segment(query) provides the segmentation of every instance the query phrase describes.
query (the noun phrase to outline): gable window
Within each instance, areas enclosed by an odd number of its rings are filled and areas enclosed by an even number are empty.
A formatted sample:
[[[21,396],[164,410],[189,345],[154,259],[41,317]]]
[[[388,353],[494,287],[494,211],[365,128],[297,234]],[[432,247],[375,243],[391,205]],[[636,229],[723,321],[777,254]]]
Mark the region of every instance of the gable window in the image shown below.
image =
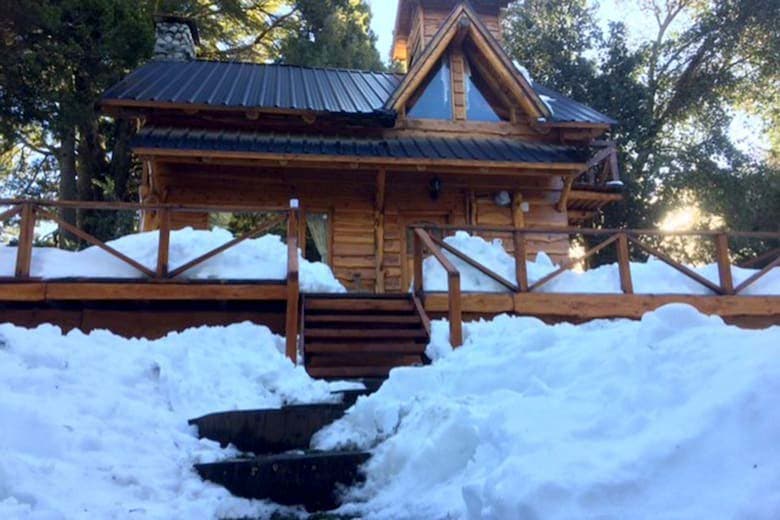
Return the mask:
[[[490,122],[499,122],[505,119],[498,115],[492,104],[488,100],[487,94],[490,90],[487,84],[470,63],[466,60],[465,80],[466,100],[466,118],[471,121]]]
[[[449,64],[449,60],[446,56],[439,63],[436,70],[431,74],[418,99],[414,101],[411,109],[408,115],[413,118],[424,119],[440,119],[451,120],[453,117],[451,85],[451,74]]]

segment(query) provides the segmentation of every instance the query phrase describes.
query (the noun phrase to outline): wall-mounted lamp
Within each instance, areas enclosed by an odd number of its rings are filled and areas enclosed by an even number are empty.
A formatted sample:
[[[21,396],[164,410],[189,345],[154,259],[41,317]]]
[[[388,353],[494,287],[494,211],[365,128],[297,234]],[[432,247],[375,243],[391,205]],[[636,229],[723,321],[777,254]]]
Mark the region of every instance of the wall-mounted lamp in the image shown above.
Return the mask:
[[[494,201],[497,206],[502,207],[509,207],[512,202],[512,198],[508,191],[499,191],[494,196]]]
[[[520,204],[520,208],[523,213],[527,213],[530,212],[530,204],[527,202],[523,202]]]
[[[442,182],[439,177],[434,177],[430,182],[428,187],[429,189],[429,194],[432,200],[437,200],[441,192],[442,188]]]

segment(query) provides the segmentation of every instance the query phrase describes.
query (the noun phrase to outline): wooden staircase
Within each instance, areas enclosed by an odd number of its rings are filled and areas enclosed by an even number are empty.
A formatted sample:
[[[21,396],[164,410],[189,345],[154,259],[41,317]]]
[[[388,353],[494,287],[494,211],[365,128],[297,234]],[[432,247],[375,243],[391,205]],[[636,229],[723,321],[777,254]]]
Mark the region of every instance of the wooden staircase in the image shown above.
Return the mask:
[[[329,295],[306,295],[303,299],[302,333],[301,338],[306,369],[312,377],[328,379],[341,378],[385,378],[393,367],[425,364],[429,362],[424,352],[430,337],[430,324],[423,310],[410,295]]]

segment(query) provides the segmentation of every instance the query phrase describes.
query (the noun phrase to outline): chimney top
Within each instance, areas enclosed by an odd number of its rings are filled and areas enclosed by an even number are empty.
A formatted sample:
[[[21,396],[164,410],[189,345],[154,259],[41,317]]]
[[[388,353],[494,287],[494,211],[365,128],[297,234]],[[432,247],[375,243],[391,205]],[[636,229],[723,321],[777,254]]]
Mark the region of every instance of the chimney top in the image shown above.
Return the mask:
[[[196,57],[195,48],[200,42],[197,24],[191,19],[174,15],[158,14],[154,16],[155,26],[155,35],[154,60],[190,61]]]

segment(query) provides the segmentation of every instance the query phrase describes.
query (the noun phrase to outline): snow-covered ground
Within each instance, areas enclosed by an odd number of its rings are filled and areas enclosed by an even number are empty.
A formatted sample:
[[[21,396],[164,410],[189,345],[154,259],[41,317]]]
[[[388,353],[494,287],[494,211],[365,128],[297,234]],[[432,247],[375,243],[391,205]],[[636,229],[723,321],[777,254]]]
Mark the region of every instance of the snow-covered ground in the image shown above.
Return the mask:
[[[635,294],[713,294],[709,289],[657,259],[653,258],[646,262],[631,262],[631,271]],[[621,293],[618,264],[611,264],[583,272],[567,271],[539,288],[536,292],[561,293]],[[477,236],[472,236],[465,232],[458,232],[453,236],[445,238],[445,242],[512,282],[516,281],[514,257],[506,252],[499,240],[487,241]],[[446,251],[446,255],[461,273],[461,290],[479,292],[505,292],[506,288]],[[447,273],[434,257],[429,257],[424,260],[424,288],[430,291],[445,291],[447,287]],[[780,267],[775,269],[740,293],[746,295],[780,295]],[[535,260],[527,263],[529,283],[533,283],[558,269],[546,254],[540,253]],[[715,284],[720,284],[717,264],[690,268]],[[737,285],[754,274],[756,270],[732,267],[732,275]]]
[[[183,274],[183,278],[202,279],[238,279],[283,280],[287,273],[287,246],[279,236],[271,234],[245,241],[197,266]],[[144,276],[131,266],[96,247],[91,247],[79,252],[72,252],[51,248],[37,248],[33,249],[32,276],[52,279],[72,277],[113,278],[136,278]],[[169,259],[172,270],[228,242],[235,237],[226,229],[216,228],[209,231],[187,228],[171,232]],[[148,232],[125,236],[106,244],[153,270],[157,264],[158,232]],[[344,288],[335,278],[327,264],[310,262],[299,256],[301,290],[305,292],[345,292]],[[0,276],[13,276],[16,254],[16,247],[0,247]]]
[[[546,325],[536,319],[506,317],[465,324],[465,345],[454,352],[448,345],[446,321],[435,322],[429,353],[436,361],[429,367],[396,369],[376,395],[360,399],[345,418],[316,436],[316,448],[357,447],[373,450],[366,485],[350,492],[344,511],[369,519],[693,519],[708,518],[768,520],[780,519],[780,351],[780,326],[761,331],[742,330],[683,305],[670,305],[648,314],[640,321],[598,321],[583,325]],[[231,497],[224,489],[201,481],[191,468],[193,463],[218,460],[235,453],[198,439],[186,420],[213,411],[326,401],[337,386],[314,381],[282,356],[283,340],[260,325],[243,324],[194,329],[155,341],[122,339],[107,332],[63,334],[52,325],[30,330],[0,324],[0,519],[186,518],[266,517],[272,506]]]
[[[0,519],[166,519],[179,518],[206,519],[268,514],[270,505],[237,499],[220,487],[202,482],[192,469],[193,463],[219,460],[234,453],[208,441],[199,441],[187,419],[222,410],[274,407],[287,403],[332,401],[329,391],[337,386],[310,379],[302,367],[295,367],[282,354],[284,340],[264,327],[246,323],[225,327],[194,329],[156,341],[124,339],[103,331],[88,335],[75,331],[63,336],[57,327],[45,326],[30,330],[0,324]]]
[[[453,353],[446,342],[446,322],[436,322],[430,352],[438,360],[430,367],[396,369],[377,394],[359,400],[345,418],[319,433],[314,442],[317,448],[356,447],[373,450],[365,486],[351,491],[343,512],[379,519],[700,519],[704,518],[770,520],[780,518],[780,363],[780,327],[755,332],[727,326],[717,317],[706,317],[687,305],[670,305],[647,315],[640,321],[598,321],[583,325],[546,325],[536,319],[501,316],[492,321],[467,324],[465,345]]]

